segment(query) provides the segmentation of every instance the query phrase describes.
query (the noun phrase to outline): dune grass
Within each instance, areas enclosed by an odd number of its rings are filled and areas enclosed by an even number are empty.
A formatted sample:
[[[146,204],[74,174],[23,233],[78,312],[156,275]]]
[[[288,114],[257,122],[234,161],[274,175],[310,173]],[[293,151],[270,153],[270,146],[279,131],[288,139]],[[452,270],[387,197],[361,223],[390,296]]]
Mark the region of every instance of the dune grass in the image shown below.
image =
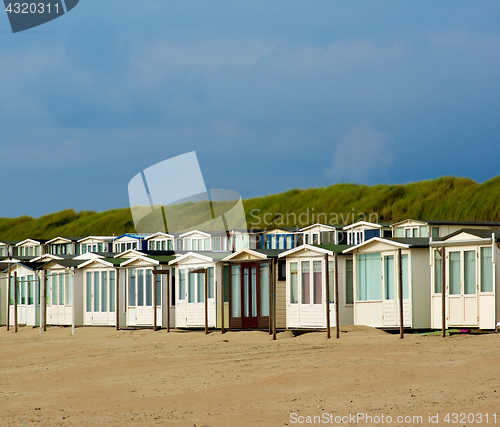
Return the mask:
[[[275,226],[305,226],[315,222],[347,224],[363,218],[373,219],[377,218],[379,222],[396,222],[407,218],[429,220],[469,220],[500,221],[500,175],[482,184],[467,178],[446,177],[402,185],[381,185],[369,186],[353,184],[336,184],[328,187],[307,189],[293,189],[283,193],[245,200],[244,205],[249,227],[268,228]],[[136,232],[129,207],[101,212],[86,211],[76,212],[70,209],[36,218],[25,216],[14,218],[0,218],[0,240],[22,240],[29,237],[50,239],[57,236],[80,237],[91,235],[118,235],[128,232]]]

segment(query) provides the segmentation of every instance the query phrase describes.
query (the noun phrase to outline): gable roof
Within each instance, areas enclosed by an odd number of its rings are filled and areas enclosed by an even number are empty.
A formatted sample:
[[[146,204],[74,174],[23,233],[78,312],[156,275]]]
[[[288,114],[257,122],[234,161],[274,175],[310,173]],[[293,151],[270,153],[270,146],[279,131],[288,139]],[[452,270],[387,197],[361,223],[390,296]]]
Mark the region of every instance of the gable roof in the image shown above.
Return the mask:
[[[225,258],[228,254],[228,252],[188,252],[184,254],[169,262],[170,265],[172,265],[182,261],[188,258],[196,258],[200,260],[200,262],[218,262]]]
[[[47,241],[46,244],[50,244],[55,241],[60,240],[62,240],[68,242],[68,243],[77,242],[82,238],[78,237],[65,237],[59,236]]]
[[[300,229],[299,231],[306,231],[313,228],[318,227],[322,227],[327,228],[333,230],[331,231],[338,229],[338,228],[342,229],[343,227],[340,225],[332,226],[319,223],[314,223],[316,224],[310,225],[308,226]]]
[[[156,237],[163,237],[172,238],[172,240],[175,236],[174,235],[163,232],[157,232],[155,233],[150,235],[143,240],[148,240],[152,239]]]
[[[16,246],[21,246],[26,243],[33,243],[42,245],[46,243],[48,241],[45,239],[33,239],[30,238],[26,239],[17,243]]]
[[[400,248],[404,249],[413,248],[429,248],[429,238],[404,238],[388,237],[382,238],[378,237],[374,237],[366,241],[355,246],[353,246],[343,251],[345,253],[349,253],[354,251],[365,246],[378,242],[384,243]]]
[[[477,240],[464,239],[466,240],[456,240],[448,241],[452,238],[463,233],[465,233],[476,237],[482,240],[491,242],[492,237],[493,235],[496,242],[500,241],[500,229],[485,229],[463,228],[447,235],[439,238],[432,238],[431,246],[438,246],[446,243],[451,244],[457,244],[469,242],[473,243]]]
[[[358,222],[347,225],[342,228],[345,230],[347,230],[355,228],[361,226],[367,226],[379,229],[383,227],[384,226],[378,223],[373,223],[365,221],[358,221]]]

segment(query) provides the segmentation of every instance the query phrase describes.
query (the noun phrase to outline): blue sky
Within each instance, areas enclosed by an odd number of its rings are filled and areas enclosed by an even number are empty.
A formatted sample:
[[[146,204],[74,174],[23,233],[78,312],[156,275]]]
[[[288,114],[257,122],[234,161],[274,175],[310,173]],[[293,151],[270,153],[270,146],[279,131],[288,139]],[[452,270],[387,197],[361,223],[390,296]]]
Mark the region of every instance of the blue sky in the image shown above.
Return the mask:
[[[67,208],[99,211],[128,205],[127,184],[134,175],[158,162],[195,149],[208,187],[238,190],[246,198],[297,188],[325,186],[338,182],[379,183],[403,183],[448,175],[467,176],[481,183],[499,174],[497,157],[500,131],[500,3],[496,1],[291,1],[256,1],[80,0],[78,6],[66,15],[32,30],[11,35],[7,14],[0,14],[0,157],[2,161],[3,193],[0,216],[40,215]]]

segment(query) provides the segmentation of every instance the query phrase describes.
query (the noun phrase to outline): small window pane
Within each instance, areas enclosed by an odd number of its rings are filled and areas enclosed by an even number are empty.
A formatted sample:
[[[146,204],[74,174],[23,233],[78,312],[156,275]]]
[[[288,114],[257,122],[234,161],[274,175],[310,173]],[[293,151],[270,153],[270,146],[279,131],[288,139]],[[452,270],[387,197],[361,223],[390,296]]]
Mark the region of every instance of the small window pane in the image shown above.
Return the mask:
[[[291,262],[290,265],[290,303],[298,303],[298,263],[296,262]]]
[[[186,294],[185,285],[186,287],[185,280],[185,271],[183,270],[179,270],[179,300],[185,300],[185,292]]]
[[[153,301],[152,274],[152,270],[148,269],[147,271],[146,269],[146,306],[151,306],[153,305]]]
[[[102,270],[101,275],[101,312],[107,312],[108,295],[107,276],[107,272]]]
[[[301,264],[302,281],[301,285],[302,297],[302,304],[310,304],[310,262],[308,261],[302,261]]]
[[[493,292],[493,276],[492,272],[493,268],[492,261],[492,247],[483,247],[480,249],[481,263],[481,292]]]
[[[109,271],[109,283],[110,281],[109,288],[109,311],[111,312],[115,312],[116,294],[116,274],[114,270]]]
[[[137,270],[137,306],[144,306],[144,270],[140,269],[141,270]]]

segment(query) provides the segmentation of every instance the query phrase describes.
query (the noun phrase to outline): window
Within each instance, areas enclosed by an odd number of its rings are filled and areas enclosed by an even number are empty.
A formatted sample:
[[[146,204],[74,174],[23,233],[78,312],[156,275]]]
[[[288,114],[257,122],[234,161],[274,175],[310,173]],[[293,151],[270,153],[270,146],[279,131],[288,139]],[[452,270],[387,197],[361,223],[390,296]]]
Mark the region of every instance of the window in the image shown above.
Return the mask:
[[[408,299],[409,297],[409,278],[408,259],[408,255],[403,253],[402,258],[402,270],[403,292],[403,299]]]
[[[51,278],[52,286],[52,299],[51,304],[53,305],[57,305],[58,303],[58,288],[57,281],[58,277],[57,275],[53,275]]]
[[[213,242],[214,250],[220,250],[221,248],[221,241],[220,237],[216,237],[218,238],[213,238]]]
[[[140,269],[138,270],[137,271],[137,306],[144,306],[144,270]]]
[[[87,273],[86,271],[86,311],[91,313],[92,309],[92,272],[88,271]]]
[[[412,237],[416,237],[414,238],[418,237],[418,228],[413,228],[412,231]]]
[[[104,244],[100,243],[98,245],[98,252],[103,252],[103,245]]]
[[[162,289],[162,275],[158,275],[160,274],[156,275],[156,303],[157,307],[161,306],[162,304],[162,297],[161,293]],[[174,301],[173,295],[172,298]]]
[[[435,238],[439,237],[439,227],[432,227],[431,230],[431,235],[434,239]]]
[[[152,274],[152,270],[147,268],[146,273],[146,306],[153,306],[153,301]]]
[[[492,272],[493,268],[492,263],[492,247],[483,247],[480,249],[480,253],[481,271],[480,269],[481,277],[480,288],[481,292],[493,292],[493,277]]]
[[[231,266],[231,271],[230,269],[231,275],[231,309],[232,311],[231,316],[234,317],[241,317],[241,291],[240,270],[240,266]]]
[[[319,235],[316,233],[315,232],[312,236],[312,244],[314,245],[318,245],[319,243]]]
[[[449,291],[450,295],[460,294],[460,252],[450,252],[449,257]]]
[[[156,244],[152,241],[150,241],[149,244],[149,250],[154,250],[154,245]]]
[[[322,304],[322,261],[313,261],[313,279],[314,283],[313,294],[313,300],[314,304]]]
[[[346,262],[346,279],[345,277],[346,283],[346,304],[353,304],[354,302],[353,287],[353,260],[351,259],[347,259]]]
[[[464,251],[464,294],[476,294],[476,253],[473,249],[473,251]]]
[[[72,290],[73,292],[72,285],[72,277],[71,273],[67,273],[65,278],[66,280],[66,305],[72,305]]]
[[[260,316],[269,316],[269,267],[267,263],[263,263],[259,265],[260,283]]]
[[[381,276],[381,259],[379,254],[361,254],[357,256],[357,301],[366,301],[381,300],[382,295]]]
[[[441,293],[442,291],[442,258],[440,254],[435,249],[434,254],[434,293]]]
[[[94,272],[94,312],[99,312],[100,310],[100,277],[99,272],[95,271]]]
[[[20,295],[20,303],[21,305],[25,305],[26,303],[26,282],[25,277],[20,277],[19,280],[21,290]]]
[[[411,229],[407,228],[406,230],[405,228],[405,237],[411,237]]]
[[[195,277],[193,273],[189,272],[188,275],[188,303],[194,303],[195,301]]]
[[[131,243],[126,243],[126,249],[129,250],[133,247],[132,246]]]
[[[395,299],[395,293],[394,270],[394,256],[384,256],[384,276],[385,298],[387,300],[391,300]]]
[[[214,271],[214,267],[210,267],[209,269],[208,267],[208,298],[214,298],[215,290],[215,282]]]
[[[290,303],[298,303],[298,263],[296,262],[291,262],[290,265]]]
[[[179,270],[179,300],[184,300],[185,298],[185,271],[183,270]]]
[[[164,240],[162,241],[161,242],[161,250],[164,251],[166,250],[166,241]]]
[[[197,273],[197,302],[202,303],[200,302],[204,302],[204,293],[205,273]]]
[[[129,271],[129,294],[128,305],[131,306],[135,306],[136,304],[136,299],[135,297],[136,293],[135,288],[136,290],[136,273],[135,268],[131,268]]]
[[[420,237],[424,237],[428,238],[429,236],[429,227],[427,226],[420,226],[419,229],[420,233]]]
[[[286,281],[286,260],[278,260],[277,266],[278,272],[278,276],[277,280],[280,281]]]
[[[335,291],[334,286],[334,273],[335,275],[334,266],[334,262],[330,261],[328,263],[328,276],[329,296],[329,302],[332,303],[334,302]]]
[[[205,251],[209,251],[210,249],[210,240],[209,238],[205,238],[204,241],[204,249]]]
[[[102,271],[101,274],[101,312],[107,312],[108,298],[108,296],[107,271]]]
[[[109,288],[109,311],[111,312],[115,312],[116,296],[116,281],[115,272],[116,271],[112,270],[109,273],[109,283],[110,281]]]
[[[191,250],[191,239],[187,238],[185,239],[184,240],[184,250],[189,251]]]
[[[168,240],[168,250],[173,250],[173,242],[172,240]]]
[[[33,305],[34,303],[34,275],[28,275],[27,278],[28,284],[27,282],[28,290],[28,302],[27,300],[28,305]]]
[[[301,272],[302,278],[301,276],[302,281],[301,285],[302,295],[302,304],[310,304],[310,262],[308,261],[302,261],[301,264]]]

